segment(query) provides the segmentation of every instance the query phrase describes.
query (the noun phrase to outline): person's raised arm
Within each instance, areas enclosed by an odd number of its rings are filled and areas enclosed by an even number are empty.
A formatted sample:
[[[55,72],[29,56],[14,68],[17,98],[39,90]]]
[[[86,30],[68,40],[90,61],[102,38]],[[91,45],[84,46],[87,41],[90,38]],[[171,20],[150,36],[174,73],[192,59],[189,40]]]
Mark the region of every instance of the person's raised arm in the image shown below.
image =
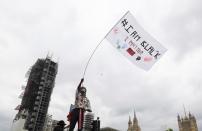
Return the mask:
[[[77,88],[79,91],[84,80],[84,78],[82,78]]]
[[[76,90],[75,99],[76,100],[80,91],[82,83],[83,83],[84,79],[85,78],[82,78]]]

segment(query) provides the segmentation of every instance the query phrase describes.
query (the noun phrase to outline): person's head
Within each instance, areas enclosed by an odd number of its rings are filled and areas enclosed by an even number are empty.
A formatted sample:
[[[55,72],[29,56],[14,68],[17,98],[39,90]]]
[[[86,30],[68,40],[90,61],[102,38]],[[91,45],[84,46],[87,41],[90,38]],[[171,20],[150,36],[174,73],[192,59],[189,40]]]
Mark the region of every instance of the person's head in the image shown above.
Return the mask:
[[[81,87],[80,92],[82,96],[86,96],[86,93],[87,91],[85,87]]]
[[[64,126],[66,125],[64,121],[62,120],[60,120],[57,124],[57,125],[65,127]]]

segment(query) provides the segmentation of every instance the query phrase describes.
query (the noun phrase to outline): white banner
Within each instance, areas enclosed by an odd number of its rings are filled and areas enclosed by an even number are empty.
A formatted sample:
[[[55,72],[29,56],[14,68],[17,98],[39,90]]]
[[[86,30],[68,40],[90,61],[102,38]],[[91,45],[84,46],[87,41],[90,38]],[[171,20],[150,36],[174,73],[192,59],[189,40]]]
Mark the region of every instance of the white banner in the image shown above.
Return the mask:
[[[139,67],[145,70],[149,70],[155,62],[159,60],[166,51],[167,49],[165,48],[157,41],[144,30],[137,22],[130,12],[127,12],[119,22],[113,27],[111,31],[107,34],[106,39],[116,48],[133,63]]]

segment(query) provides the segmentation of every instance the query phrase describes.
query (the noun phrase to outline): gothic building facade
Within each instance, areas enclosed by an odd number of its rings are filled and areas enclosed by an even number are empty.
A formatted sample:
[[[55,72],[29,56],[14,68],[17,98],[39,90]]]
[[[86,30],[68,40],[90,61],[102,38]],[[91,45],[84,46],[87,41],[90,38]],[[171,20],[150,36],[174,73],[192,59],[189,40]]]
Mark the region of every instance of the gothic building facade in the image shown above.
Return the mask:
[[[178,115],[177,117],[178,121],[179,131],[198,131],[198,129],[195,117],[190,113],[189,113],[188,117],[185,112],[185,117],[181,117]]]
[[[127,131],[141,131],[141,127],[140,129],[138,122],[135,111],[134,112],[134,117],[132,122],[130,115],[129,117],[128,126],[128,127]]]

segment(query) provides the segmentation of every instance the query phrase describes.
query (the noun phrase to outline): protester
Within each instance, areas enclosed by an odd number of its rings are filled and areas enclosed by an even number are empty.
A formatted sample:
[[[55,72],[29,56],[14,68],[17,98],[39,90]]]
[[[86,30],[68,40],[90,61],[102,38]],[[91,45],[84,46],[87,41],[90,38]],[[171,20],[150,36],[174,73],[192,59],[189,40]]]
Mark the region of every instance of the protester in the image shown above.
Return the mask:
[[[83,122],[84,116],[85,111],[87,111],[91,112],[91,108],[89,99],[86,96],[86,91],[87,91],[85,87],[82,86],[82,84],[84,80],[83,78],[82,78],[77,88],[76,92],[75,101],[75,105],[74,105],[75,107],[70,113],[68,117],[70,120],[70,126],[69,131],[74,131],[75,126],[78,121],[78,131],[81,131],[82,129]]]
[[[54,129],[53,131],[64,131],[64,126],[66,125],[64,121],[62,120],[60,120],[57,124],[57,125]]]

